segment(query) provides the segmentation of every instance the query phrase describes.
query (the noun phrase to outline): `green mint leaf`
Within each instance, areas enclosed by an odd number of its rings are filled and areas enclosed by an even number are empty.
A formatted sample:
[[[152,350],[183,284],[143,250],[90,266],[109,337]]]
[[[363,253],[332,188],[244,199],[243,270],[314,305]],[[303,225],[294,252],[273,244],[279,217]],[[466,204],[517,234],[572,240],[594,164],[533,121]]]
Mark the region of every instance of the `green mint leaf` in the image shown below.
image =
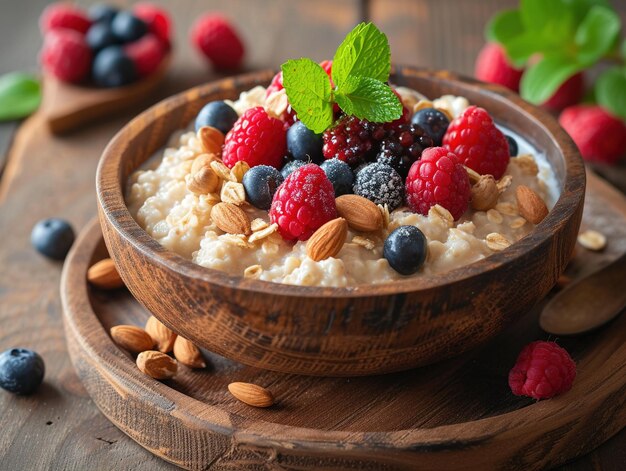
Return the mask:
[[[486,34],[488,41],[495,42],[505,45],[510,41],[523,34],[525,30],[525,28],[522,22],[521,15],[519,10],[505,10],[495,15],[488,23],[486,29]]]
[[[619,16],[611,9],[601,6],[593,6],[583,20],[576,31],[575,42],[578,47],[577,58],[580,63],[586,66],[591,65],[608,52],[615,43],[619,34],[621,27],[621,22]]]
[[[338,104],[345,113],[355,116],[360,119],[366,119],[373,122],[388,122],[400,118],[403,110],[402,105],[397,97],[389,86],[378,80],[368,77],[355,77],[348,79],[349,92],[344,92],[340,87],[335,94],[335,98]]]
[[[310,129],[316,133],[321,133],[333,123],[333,108],[331,100],[331,85],[327,74],[320,65],[307,58],[302,58],[295,60],[289,60],[282,65],[283,77],[283,83],[289,102],[297,114],[299,119]]]
[[[587,15],[590,9],[595,6],[602,6],[607,8],[611,8],[611,4],[609,0],[565,0],[567,5],[572,11],[574,15],[575,24],[579,25]]]
[[[384,82],[388,79],[390,71],[390,49],[386,35],[379,30],[371,23],[361,23],[350,32],[338,48],[333,59],[332,78],[336,86],[341,87],[350,76],[359,76],[372,78]]]
[[[533,32],[525,32],[520,35],[509,40],[504,45],[507,55],[515,67],[519,68],[525,65],[528,59],[534,54],[542,50],[544,45],[544,42],[541,37]]]
[[[614,67],[605,71],[597,80],[595,86],[595,95],[598,103],[615,115],[620,117],[626,121],[626,68]]]
[[[538,62],[529,67],[523,74],[520,85],[520,95],[526,100],[537,105],[542,103],[549,99],[563,82],[583,68],[581,65],[571,58],[564,56],[557,56],[553,57],[545,57]]]
[[[572,39],[575,27],[575,20],[573,12],[567,0],[521,0],[520,9],[522,21],[527,31],[533,31],[551,44],[561,44]]]
[[[41,88],[38,80],[29,74],[18,72],[14,72],[0,76],[0,121],[16,120],[27,116],[34,112],[39,106],[41,99]]]

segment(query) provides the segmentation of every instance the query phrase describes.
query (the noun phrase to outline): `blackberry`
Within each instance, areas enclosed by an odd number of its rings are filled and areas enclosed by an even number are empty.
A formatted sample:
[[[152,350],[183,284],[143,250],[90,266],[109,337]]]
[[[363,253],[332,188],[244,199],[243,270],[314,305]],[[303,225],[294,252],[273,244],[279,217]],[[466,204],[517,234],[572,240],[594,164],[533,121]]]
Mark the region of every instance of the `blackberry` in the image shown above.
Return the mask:
[[[450,123],[448,117],[442,112],[433,108],[424,108],[416,112],[412,119],[412,123],[419,126],[429,134],[436,146],[440,146],[444,135]]]
[[[366,198],[377,204],[387,204],[391,212],[402,204],[404,197],[404,186],[402,177],[391,166],[380,163],[372,163],[364,166],[356,175],[355,182],[353,188],[355,194]]]
[[[386,135],[380,142],[380,149],[376,157],[376,162],[390,166],[405,179],[412,164],[421,157],[423,150],[434,145],[433,140],[422,127],[412,124],[403,124],[387,130]]]
[[[341,117],[334,126],[323,133],[323,154],[326,159],[336,158],[347,163],[351,166],[356,166],[363,160],[367,158],[368,154],[374,147],[374,140],[373,133],[379,127],[375,123],[371,123],[365,120],[360,120],[353,116],[345,116]]]
[[[320,167],[325,171],[326,175],[333,185],[336,197],[346,194],[352,193],[352,187],[354,180],[354,174],[348,164],[335,158],[324,161]]]

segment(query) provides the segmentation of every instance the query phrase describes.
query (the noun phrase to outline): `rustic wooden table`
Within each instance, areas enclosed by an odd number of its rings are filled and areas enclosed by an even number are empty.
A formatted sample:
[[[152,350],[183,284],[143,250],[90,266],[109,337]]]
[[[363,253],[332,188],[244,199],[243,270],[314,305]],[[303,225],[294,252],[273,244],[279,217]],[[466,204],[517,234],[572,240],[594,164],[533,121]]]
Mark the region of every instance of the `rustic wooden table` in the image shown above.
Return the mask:
[[[14,124],[0,124],[0,297],[0,351],[16,346],[37,349],[46,361],[46,380],[38,392],[31,397],[17,397],[0,391],[0,415],[3,421],[0,436],[0,470],[131,469],[135,470],[174,469],[171,465],[151,455],[122,433],[98,411],[75,375],[66,351],[58,290],[61,265],[44,259],[30,248],[29,232],[38,219],[53,216],[67,218],[78,231],[96,214],[94,182],[95,169],[100,153],[113,134],[138,110],[91,126],[63,137],[50,137],[41,119],[36,114],[17,131]],[[482,30],[486,21],[495,10],[517,3],[512,0],[409,0],[383,1],[334,0],[298,1],[281,0],[204,2],[188,0],[160,2],[171,8],[176,28],[176,57],[166,83],[154,101],[178,91],[215,78],[188,45],[187,30],[196,16],[209,8],[222,11],[235,20],[248,45],[247,69],[276,67],[287,58],[305,56],[320,60],[328,57],[351,26],[368,14],[389,36],[395,61],[437,68],[447,68],[471,75],[474,58],[483,41]],[[36,70],[36,56],[40,43],[36,21],[46,1],[36,0],[16,3],[12,0],[0,0],[0,35],[2,46],[0,74],[15,70]],[[626,469],[626,430],[622,432],[594,451],[560,469],[565,470],[596,470],[609,471]],[[622,11],[622,16],[626,21],[626,4],[616,1]],[[45,137],[45,145],[38,145],[37,135]]]

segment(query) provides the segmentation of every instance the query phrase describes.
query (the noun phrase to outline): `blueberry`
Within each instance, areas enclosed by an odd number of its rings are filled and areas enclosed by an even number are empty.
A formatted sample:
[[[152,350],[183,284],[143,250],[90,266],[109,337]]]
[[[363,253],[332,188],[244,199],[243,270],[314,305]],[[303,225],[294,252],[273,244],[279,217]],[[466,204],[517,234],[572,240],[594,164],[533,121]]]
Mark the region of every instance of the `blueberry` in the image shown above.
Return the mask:
[[[285,164],[281,171],[281,173],[284,179],[285,179],[292,173],[299,168],[307,164],[307,162],[306,161],[298,160],[294,160]]]
[[[214,101],[208,103],[201,109],[196,118],[195,125],[196,132],[203,126],[211,126],[219,130],[225,134],[231,130],[238,117],[237,112],[229,105],[223,101]]]
[[[273,197],[277,189],[284,180],[283,176],[276,168],[265,165],[260,165],[252,168],[245,173],[242,183],[243,183],[247,199],[252,205],[260,209],[266,210],[270,209]]]
[[[333,185],[335,192],[335,196],[340,196],[346,194],[352,193],[352,188],[354,181],[354,174],[348,164],[336,158],[335,158],[324,161],[320,166]]]
[[[420,127],[432,138],[436,146],[440,146],[444,135],[448,127],[450,122],[446,115],[442,112],[433,108],[423,108],[415,113],[412,119],[412,124],[418,125]]]
[[[41,383],[43,379],[45,371],[45,366],[42,357],[37,353],[28,349],[18,348],[14,348],[5,351],[0,354],[0,387],[10,392],[21,395],[27,395],[33,393]]]
[[[505,135],[505,137],[508,143],[509,147],[509,153],[511,157],[515,157],[517,156],[519,151],[517,142],[513,137],[509,135]]]
[[[115,35],[121,42],[126,43],[132,42],[138,39],[147,33],[148,27],[146,23],[128,11],[120,11],[115,16],[111,24],[112,30]]]
[[[320,164],[324,158],[322,153],[323,139],[321,135],[315,133],[307,128],[301,121],[297,121],[287,130],[287,146],[288,150],[294,159]]]
[[[427,254],[427,241],[425,235],[417,227],[409,225],[397,227],[385,240],[383,251],[383,256],[394,270],[403,275],[410,275],[418,271],[424,262]]]
[[[103,4],[95,4],[89,8],[88,12],[88,16],[91,21],[95,23],[101,22],[104,23],[111,23],[114,18],[119,10],[111,5]]]
[[[380,163],[371,163],[358,168],[353,189],[354,193],[364,197],[372,201],[376,204],[387,204],[389,211],[392,211],[402,204],[404,197],[404,183],[402,177],[391,166]]]
[[[63,260],[74,242],[75,236],[74,232],[69,223],[61,219],[54,218],[39,221],[33,228],[31,235],[31,243],[38,252],[52,259],[59,260]]]
[[[110,46],[101,50],[95,57],[92,67],[92,75],[95,83],[100,86],[105,87],[118,87],[133,82],[137,77],[137,73],[135,65],[132,59],[128,57],[120,46]]]
[[[112,33],[110,25],[107,23],[103,22],[101,23],[94,23],[87,32],[86,37],[86,42],[92,51],[96,52],[104,48],[118,43],[116,36]]]

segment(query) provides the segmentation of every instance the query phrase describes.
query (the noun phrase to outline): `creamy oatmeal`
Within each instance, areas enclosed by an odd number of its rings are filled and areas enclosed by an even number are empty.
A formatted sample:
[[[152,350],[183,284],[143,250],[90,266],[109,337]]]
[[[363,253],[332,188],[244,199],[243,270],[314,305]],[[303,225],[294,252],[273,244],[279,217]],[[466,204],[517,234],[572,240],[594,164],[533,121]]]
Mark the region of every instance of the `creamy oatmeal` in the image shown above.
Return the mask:
[[[182,132],[172,137],[170,144],[149,167],[135,172],[131,177],[127,193],[127,202],[131,213],[138,223],[163,246],[202,266],[256,279],[298,285],[338,287],[387,282],[405,277],[396,272],[382,255],[384,241],[388,234],[401,225],[417,226],[427,238],[427,259],[420,271],[412,276],[442,273],[477,261],[507,247],[529,233],[535,226],[521,215],[516,202],[516,188],[522,184],[535,191],[551,209],[557,197],[557,182],[543,155],[534,151],[520,136],[515,136],[520,148],[519,156],[511,159],[504,176],[498,182],[499,195],[496,204],[485,212],[469,208],[457,222],[441,205],[432,207],[427,216],[414,213],[404,206],[390,213],[380,206],[387,226],[377,232],[361,233],[349,230],[345,243],[337,255],[320,261],[314,261],[306,255],[306,242],[285,242],[270,222],[268,213],[242,201],[238,185],[246,168],[228,169],[215,162],[216,172],[220,178],[215,191],[198,195],[188,189],[193,161],[204,152],[200,137],[192,132]],[[212,208],[222,200],[235,202],[247,213],[251,221],[251,235],[224,233],[211,219]],[[232,105],[239,115],[251,107],[265,105],[265,88],[257,87],[243,94]],[[428,105],[442,108],[452,117],[458,116],[469,104],[465,98],[445,96]],[[425,105],[424,97],[408,89],[399,89],[403,102],[413,110]]]

